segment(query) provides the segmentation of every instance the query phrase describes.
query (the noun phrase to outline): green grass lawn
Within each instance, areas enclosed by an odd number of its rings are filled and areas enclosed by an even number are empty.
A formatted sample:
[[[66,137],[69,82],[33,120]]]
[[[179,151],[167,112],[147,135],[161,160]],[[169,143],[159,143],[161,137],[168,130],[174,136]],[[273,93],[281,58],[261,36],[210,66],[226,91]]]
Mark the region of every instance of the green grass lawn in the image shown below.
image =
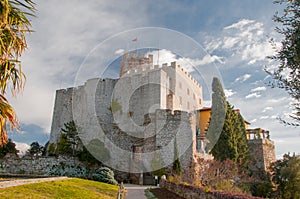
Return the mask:
[[[34,198],[78,198],[85,199],[83,198],[91,199],[89,198],[113,199],[117,199],[118,186],[108,184],[99,182],[74,178],[74,179],[40,183],[24,185],[20,186],[7,188],[3,189],[0,189],[0,198]]]

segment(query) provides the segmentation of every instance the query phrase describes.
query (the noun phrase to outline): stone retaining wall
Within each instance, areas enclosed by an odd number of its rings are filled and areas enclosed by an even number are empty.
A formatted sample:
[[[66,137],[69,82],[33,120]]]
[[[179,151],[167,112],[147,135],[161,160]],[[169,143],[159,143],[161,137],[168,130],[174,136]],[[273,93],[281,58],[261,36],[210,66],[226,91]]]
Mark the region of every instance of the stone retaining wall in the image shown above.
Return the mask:
[[[226,192],[216,191],[206,191],[204,188],[196,187],[189,185],[172,182],[167,181],[165,180],[161,180],[160,185],[160,187],[168,189],[170,191],[175,193],[184,198],[189,199],[197,199],[201,198],[212,199],[263,199],[259,197],[257,197],[250,196],[243,194],[235,194]]]
[[[4,158],[0,159],[0,173],[21,174],[45,175],[48,175],[50,169],[54,166],[61,164],[63,164],[67,166],[85,166],[76,158],[63,156],[55,157],[37,157],[25,156],[21,158],[14,154],[7,154]]]

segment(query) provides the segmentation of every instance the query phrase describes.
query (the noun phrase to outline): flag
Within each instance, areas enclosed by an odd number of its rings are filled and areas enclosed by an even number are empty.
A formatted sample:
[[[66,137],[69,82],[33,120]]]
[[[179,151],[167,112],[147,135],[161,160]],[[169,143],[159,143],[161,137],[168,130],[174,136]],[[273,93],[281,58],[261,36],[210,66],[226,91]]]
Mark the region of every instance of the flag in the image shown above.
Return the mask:
[[[134,41],[134,42],[138,40],[138,38],[136,37],[131,40]]]

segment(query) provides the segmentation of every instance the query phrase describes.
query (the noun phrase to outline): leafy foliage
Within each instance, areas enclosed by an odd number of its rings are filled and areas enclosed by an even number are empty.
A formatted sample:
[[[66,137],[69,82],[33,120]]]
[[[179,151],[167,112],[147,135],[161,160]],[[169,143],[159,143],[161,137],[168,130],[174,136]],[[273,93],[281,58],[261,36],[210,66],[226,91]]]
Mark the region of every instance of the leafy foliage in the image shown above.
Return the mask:
[[[117,112],[118,111],[122,111],[122,107],[118,101],[118,99],[114,99],[113,97],[111,104],[110,108],[109,106],[108,109],[109,110],[113,113]]]
[[[59,141],[57,145],[55,153],[56,155],[60,154],[65,155],[71,155],[73,154],[71,144],[68,140],[67,134],[63,133],[61,133]]]
[[[21,62],[19,58],[27,47],[26,39],[25,34],[31,31],[31,25],[30,20],[26,17],[33,16],[34,9],[34,3],[30,0],[25,0],[21,2],[17,0],[2,0],[0,3],[0,63],[0,146],[6,143],[8,139],[6,126],[8,122],[11,129],[20,127],[14,110],[5,97],[6,91],[9,84],[11,86],[11,90],[14,95],[24,87],[25,77],[21,67]]]
[[[275,55],[269,58],[276,61],[279,63],[274,71],[267,71],[273,78],[276,84],[272,84],[286,90],[296,101],[293,105],[295,109],[295,113],[291,114],[291,117],[297,122],[295,123],[284,122],[287,124],[299,126],[300,118],[300,57],[300,0],[277,0],[273,2],[280,5],[284,4],[285,8],[281,16],[277,11],[273,18],[273,21],[278,23],[281,25],[275,29],[278,33],[284,36],[284,38],[281,42],[280,48]],[[272,44],[276,47],[275,42],[271,40]]]
[[[109,150],[105,147],[105,145],[101,140],[97,139],[92,139],[86,147],[92,154],[97,160],[102,160],[100,161],[105,162],[109,160],[110,158],[110,154]]]
[[[5,144],[1,146],[0,147],[0,158],[3,158],[7,153],[11,153],[16,154],[19,152],[16,148],[16,144],[11,141],[13,140],[9,139],[8,138],[8,142]]]
[[[66,165],[62,163],[58,164],[60,165],[55,165],[51,168],[49,170],[47,174],[49,175],[60,176],[77,177],[88,177],[89,170],[87,168],[79,166],[74,166]]]
[[[104,182],[110,184],[116,185],[118,184],[116,180],[114,178],[114,172],[110,169],[106,167],[102,167],[95,170],[95,173],[92,174],[92,176],[93,180],[101,182]]]
[[[242,168],[235,162],[229,159],[227,159],[223,161],[212,160],[205,163],[205,169],[204,171],[200,173],[199,177],[200,183],[201,186],[206,187],[210,189],[217,190],[231,191],[241,193],[248,193],[249,191],[249,187],[244,184],[249,181],[249,178]]]
[[[252,182],[250,186],[250,190],[253,196],[268,198],[270,197],[272,192],[273,186],[271,182],[267,181],[263,181],[261,182]]]
[[[223,129],[219,138],[216,144],[211,151],[211,155],[212,154],[216,160],[223,161],[227,159],[230,159],[239,164],[246,166],[247,162],[249,158],[249,154],[246,136],[241,127],[245,124],[240,120],[238,115],[232,106],[227,101],[226,108],[226,115],[224,124]]]
[[[217,142],[218,139],[222,130],[224,121],[225,120],[226,110],[226,100],[222,85],[219,79],[215,77],[216,78],[213,78],[212,88],[213,92],[212,97],[212,101],[211,114],[209,126],[207,132],[207,138],[209,142],[206,147],[206,151],[210,151]]]
[[[151,161],[151,167],[153,171],[153,175],[156,175],[160,177],[163,175],[166,175],[167,173],[166,169],[165,169],[163,160],[160,153],[159,152],[155,152],[154,155],[153,159]]]
[[[76,156],[79,150],[80,146],[82,146],[81,140],[80,140],[76,126],[75,122],[72,119],[72,121],[65,123],[63,128],[61,130],[60,139],[57,145],[56,152],[56,154],[60,154]]]
[[[89,163],[100,163],[99,160],[98,160],[92,155],[91,154],[84,145],[82,151],[77,152],[77,157],[78,157],[80,161],[85,161]]]
[[[44,150],[44,146],[41,145],[37,142],[32,142],[30,146],[30,149],[28,151],[30,155],[35,156],[42,156]]]
[[[74,156],[75,155],[75,151],[79,150],[78,149],[79,144],[81,144],[81,141],[79,137],[75,122],[73,120],[64,124],[64,128],[61,129],[62,131],[63,138],[66,143],[66,145],[70,146],[72,151],[72,155]]]
[[[182,174],[180,161],[178,153],[178,150],[177,141],[175,137],[174,144],[174,159],[175,161],[173,163],[172,170],[175,175],[180,176],[182,175],[180,174]]]
[[[53,143],[49,143],[48,151],[48,155],[51,156],[55,155],[55,144]]]
[[[294,155],[292,156],[288,155],[290,154],[285,154],[282,159],[278,160],[275,162],[271,164],[270,168],[273,174],[272,176],[272,180],[275,184],[277,187],[276,195],[280,198],[289,198],[293,199],[300,198],[300,158]]]

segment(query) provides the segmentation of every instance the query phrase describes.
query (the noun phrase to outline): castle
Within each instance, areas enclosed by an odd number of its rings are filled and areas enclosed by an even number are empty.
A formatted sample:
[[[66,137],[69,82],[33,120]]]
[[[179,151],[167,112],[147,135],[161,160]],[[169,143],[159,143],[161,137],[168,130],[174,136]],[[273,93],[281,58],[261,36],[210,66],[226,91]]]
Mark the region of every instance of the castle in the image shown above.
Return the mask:
[[[200,113],[203,108],[202,88],[193,77],[174,61],[170,64],[154,65],[152,55],[141,55],[125,53],[122,58],[120,66],[120,79],[99,78],[91,79],[81,86],[56,91],[56,96],[50,138],[50,143],[57,144],[60,138],[60,133],[65,123],[74,120],[78,129],[81,140],[91,153],[105,164],[117,170],[128,173],[127,179],[131,182],[139,184],[147,184],[151,182],[152,172],[159,169],[163,166],[167,167],[171,165],[176,158],[180,158],[183,173],[188,173],[191,165],[196,162],[197,157],[201,154],[201,141],[197,136],[197,129],[203,130],[200,124],[201,119]],[[101,143],[107,152],[105,156],[110,158],[103,159],[103,154],[99,153],[103,149],[89,144],[96,140]]]

